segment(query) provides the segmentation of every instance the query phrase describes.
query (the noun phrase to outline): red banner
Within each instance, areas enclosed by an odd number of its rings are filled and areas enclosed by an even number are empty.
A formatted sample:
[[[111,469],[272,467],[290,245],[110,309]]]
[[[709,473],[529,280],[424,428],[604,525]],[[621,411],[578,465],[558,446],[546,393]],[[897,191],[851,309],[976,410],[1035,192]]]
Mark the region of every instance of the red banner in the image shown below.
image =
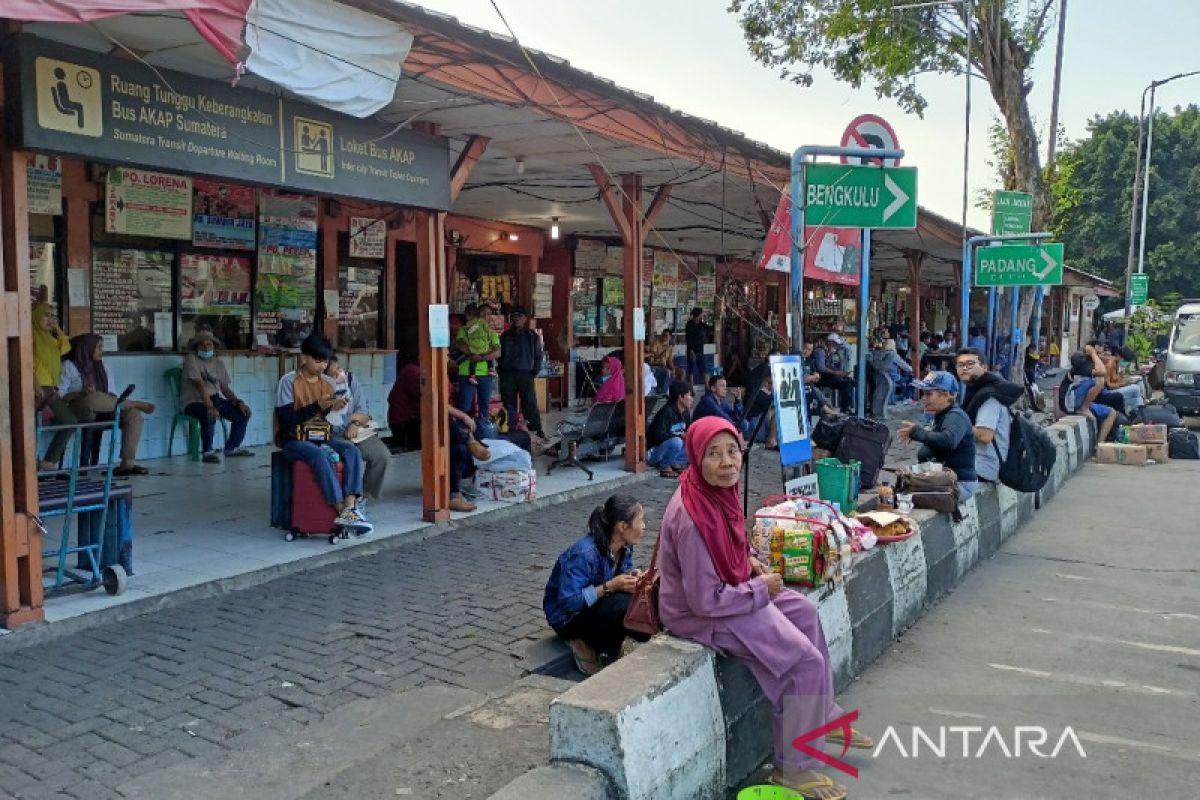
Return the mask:
[[[804,275],[805,279],[858,286],[861,263],[861,230],[854,228],[832,228],[819,226],[805,228]],[[790,273],[791,238],[790,233],[791,201],[785,194],[776,209],[759,262],[759,268]]]

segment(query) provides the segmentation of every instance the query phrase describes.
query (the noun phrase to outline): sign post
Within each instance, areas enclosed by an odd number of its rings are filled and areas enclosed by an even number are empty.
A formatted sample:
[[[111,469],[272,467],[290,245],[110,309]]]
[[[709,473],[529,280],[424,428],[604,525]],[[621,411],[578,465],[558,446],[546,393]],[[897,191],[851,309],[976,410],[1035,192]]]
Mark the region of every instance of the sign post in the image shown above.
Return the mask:
[[[992,218],[992,233],[999,235],[1029,233],[1031,229],[1033,199],[1032,194],[1022,192],[994,191]]]
[[[1029,245],[1007,244],[975,250],[976,285],[990,287],[1012,287],[1061,284],[1063,277],[1063,245],[1059,243]]]
[[[1131,276],[1131,289],[1130,306],[1137,306],[1146,304],[1148,300],[1148,275],[1144,273],[1138,273]]]
[[[825,164],[811,164],[806,167],[807,174],[805,222],[813,226],[872,228],[877,229],[914,229],[917,221],[917,169],[913,167],[880,167]]]
[[[780,457],[782,466],[789,467],[812,459],[812,447],[810,442],[802,358],[796,354],[770,356],[770,364],[774,393],[775,414]]]

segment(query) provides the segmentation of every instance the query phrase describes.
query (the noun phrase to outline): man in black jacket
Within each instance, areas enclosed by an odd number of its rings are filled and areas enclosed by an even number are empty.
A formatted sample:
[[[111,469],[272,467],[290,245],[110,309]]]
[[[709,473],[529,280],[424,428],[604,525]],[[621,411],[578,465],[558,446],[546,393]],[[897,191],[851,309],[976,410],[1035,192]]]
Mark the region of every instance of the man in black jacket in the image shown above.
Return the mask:
[[[500,336],[500,356],[498,365],[500,394],[508,417],[510,428],[515,428],[517,418],[517,403],[519,398],[521,411],[524,415],[527,430],[541,439],[545,438],[537,402],[534,380],[542,365],[543,353],[540,337],[527,327],[528,316],[523,308],[515,307],[510,314],[511,327]]]
[[[684,445],[684,435],[690,420],[690,411],[693,401],[693,389],[687,382],[677,380],[672,382],[668,390],[667,403],[654,415],[647,432],[647,444],[650,449],[647,460],[649,465],[660,469],[660,474],[665,477],[677,477],[680,471],[688,465]]]
[[[1024,387],[1005,380],[996,373],[989,371],[986,356],[977,348],[962,348],[956,354],[956,373],[965,388],[962,400],[963,409],[972,422],[976,446],[976,472],[979,479],[994,482],[998,481],[1001,465],[1008,455],[1011,421],[1008,409],[1024,394]]]

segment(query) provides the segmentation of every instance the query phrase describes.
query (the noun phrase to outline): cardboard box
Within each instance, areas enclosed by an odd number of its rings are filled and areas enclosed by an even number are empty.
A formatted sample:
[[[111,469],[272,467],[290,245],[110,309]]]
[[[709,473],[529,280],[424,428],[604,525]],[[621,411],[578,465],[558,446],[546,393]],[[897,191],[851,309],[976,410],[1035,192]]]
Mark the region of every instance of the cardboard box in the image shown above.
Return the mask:
[[[1102,443],[1097,448],[1097,462],[1101,464],[1114,464],[1144,466],[1148,456],[1146,446],[1142,445],[1107,443]]]
[[[1147,450],[1147,457],[1159,464],[1169,462],[1169,444],[1163,444],[1148,444],[1144,445]]]
[[[1167,444],[1168,426],[1160,424],[1140,424],[1127,427],[1126,429],[1129,444]]]

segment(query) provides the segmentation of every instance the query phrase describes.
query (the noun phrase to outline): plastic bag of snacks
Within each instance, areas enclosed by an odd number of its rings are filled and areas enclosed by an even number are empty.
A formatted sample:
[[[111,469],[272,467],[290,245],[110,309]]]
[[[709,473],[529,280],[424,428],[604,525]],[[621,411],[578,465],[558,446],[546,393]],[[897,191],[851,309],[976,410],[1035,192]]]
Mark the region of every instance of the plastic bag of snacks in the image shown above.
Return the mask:
[[[842,580],[848,575],[851,550],[850,522],[833,505],[817,499],[799,496],[777,496],[767,498],[767,505],[755,513],[751,541],[758,558],[773,571],[782,575],[786,583],[808,586],[817,586]]]

